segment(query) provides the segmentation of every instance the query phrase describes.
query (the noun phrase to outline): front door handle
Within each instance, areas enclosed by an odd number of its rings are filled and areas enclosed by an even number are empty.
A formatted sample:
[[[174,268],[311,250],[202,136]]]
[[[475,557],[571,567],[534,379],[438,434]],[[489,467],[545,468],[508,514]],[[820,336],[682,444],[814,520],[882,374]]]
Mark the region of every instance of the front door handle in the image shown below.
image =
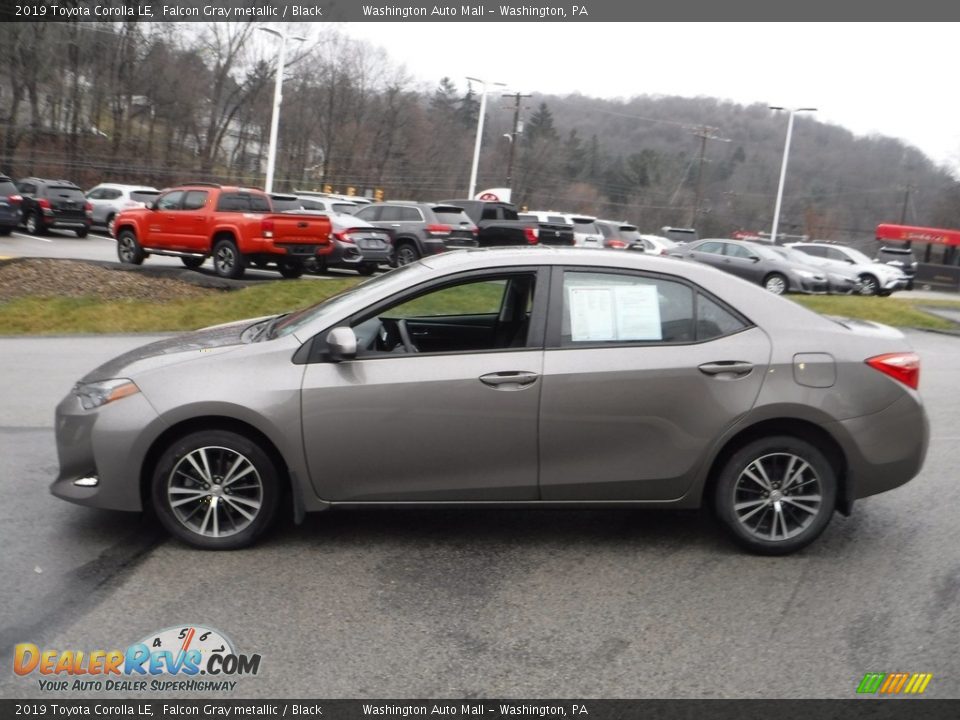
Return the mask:
[[[537,373],[521,371],[506,371],[504,372],[491,373],[480,376],[479,380],[486,385],[497,388],[510,389],[507,386],[513,385],[517,389],[528,386],[537,380],[539,376]]]
[[[753,369],[753,364],[745,361],[718,361],[699,365],[698,368],[702,373],[713,376],[721,377],[725,376],[742,377],[748,375]]]

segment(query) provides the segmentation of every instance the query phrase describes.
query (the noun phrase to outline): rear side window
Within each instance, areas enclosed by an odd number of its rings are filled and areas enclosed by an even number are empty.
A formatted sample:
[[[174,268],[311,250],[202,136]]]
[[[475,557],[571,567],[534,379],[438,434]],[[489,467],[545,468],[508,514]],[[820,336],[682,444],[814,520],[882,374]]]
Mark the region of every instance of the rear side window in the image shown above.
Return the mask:
[[[564,273],[563,302],[561,330],[561,346],[570,347],[604,344],[649,342],[655,343],[690,342],[695,340],[694,316],[694,290],[682,283],[660,278],[608,273],[568,271]]]
[[[22,194],[31,195],[36,194],[36,184],[29,182],[22,182],[17,185],[19,189]]]
[[[820,246],[800,246],[795,248],[800,251],[811,256],[824,258],[828,257],[828,248]],[[833,257],[832,259],[843,259],[841,258]]]
[[[697,294],[696,337],[699,342],[736,333],[748,327],[746,321],[729,311],[701,293]]]
[[[269,201],[266,196],[248,193],[222,193],[218,200],[216,210],[221,211],[248,212],[271,212],[271,207]]]
[[[399,207],[401,208],[396,208],[398,212],[398,220],[403,221],[422,221],[422,216],[420,212],[417,208],[407,207]]]
[[[693,248],[693,251],[716,254],[722,254],[725,243],[715,242],[705,242]]]

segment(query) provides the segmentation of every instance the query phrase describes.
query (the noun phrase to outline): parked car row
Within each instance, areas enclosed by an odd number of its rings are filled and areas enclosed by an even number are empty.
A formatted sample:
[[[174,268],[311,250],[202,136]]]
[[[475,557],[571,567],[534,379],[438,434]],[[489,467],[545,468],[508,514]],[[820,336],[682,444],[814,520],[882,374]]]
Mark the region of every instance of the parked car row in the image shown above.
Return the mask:
[[[675,247],[666,253],[672,256],[707,264],[760,285],[774,294],[793,292],[820,294],[890,295],[893,291],[912,287],[910,280],[902,271],[883,262],[875,261],[853,248],[829,243],[811,242],[790,243],[784,246],[723,238],[719,239],[705,239]]]

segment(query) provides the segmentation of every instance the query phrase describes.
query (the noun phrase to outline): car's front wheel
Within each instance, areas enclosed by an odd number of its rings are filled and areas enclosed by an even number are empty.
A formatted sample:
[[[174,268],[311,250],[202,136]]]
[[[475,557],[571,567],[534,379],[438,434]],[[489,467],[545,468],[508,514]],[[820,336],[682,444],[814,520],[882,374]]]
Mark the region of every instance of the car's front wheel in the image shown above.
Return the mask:
[[[749,443],[734,453],[725,464],[716,483],[714,499],[717,515],[741,545],[753,552],[766,555],[784,555],[801,549],[817,538],[830,522],[836,504],[837,482],[835,470],[823,453],[811,443],[798,437],[779,435],[759,439]]]
[[[152,499],[157,515],[167,530],[178,539],[201,549],[232,550],[249,546],[273,523],[279,502],[280,486],[278,471],[269,456],[261,446],[241,434],[223,430],[205,430],[189,434],[172,443],[161,456],[154,470],[152,481]]]
[[[119,260],[123,263],[128,264],[139,265],[143,263],[146,255],[136,237],[135,233],[129,229],[122,230],[117,238],[117,251]]]
[[[878,294],[879,284],[877,278],[869,274],[860,275],[861,288],[859,293],[864,296],[873,296]]]
[[[772,273],[766,277],[763,284],[765,289],[777,295],[781,295],[787,292],[789,288],[787,278],[781,274],[777,273]]]

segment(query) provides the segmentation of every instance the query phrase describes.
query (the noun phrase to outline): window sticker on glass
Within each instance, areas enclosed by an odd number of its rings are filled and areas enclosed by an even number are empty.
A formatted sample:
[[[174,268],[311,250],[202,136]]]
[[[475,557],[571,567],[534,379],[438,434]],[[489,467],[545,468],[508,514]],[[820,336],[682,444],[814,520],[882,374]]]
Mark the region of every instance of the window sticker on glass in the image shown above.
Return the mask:
[[[662,340],[662,333],[658,293],[655,285],[635,286],[576,286],[568,288],[568,305],[570,309],[571,337],[572,342],[601,342]]]

